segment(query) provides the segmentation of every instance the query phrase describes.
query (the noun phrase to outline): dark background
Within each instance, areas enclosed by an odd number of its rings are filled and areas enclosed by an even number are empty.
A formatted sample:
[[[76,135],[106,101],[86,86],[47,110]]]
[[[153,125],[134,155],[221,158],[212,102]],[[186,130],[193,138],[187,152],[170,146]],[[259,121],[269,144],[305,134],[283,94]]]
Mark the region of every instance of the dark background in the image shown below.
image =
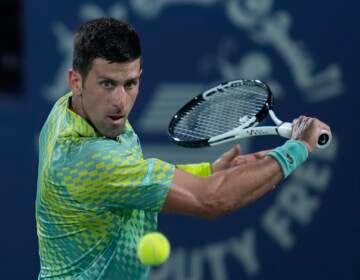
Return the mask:
[[[173,254],[169,262],[154,272],[153,279],[360,279],[359,205],[358,198],[360,194],[358,109],[360,104],[357,82],[360,57],[358,4],[353,0],[345,2],[313,1],[290,2],[276,1],[186,1],[167,5],[158,14],[152,15],[135,7],[135,3],[154,8],[159,1],[34,1],[9,1],[0,2],[0,144],[2,148],[0,158],[0,173],[3,179],[0,189],[1,244],[0,257],[1,279],[36,279],[39,269],[34,211],[37,168],[37,135],[54,101],[66,91],[66,71],[70,64],[71,33],[86,19],[103,15],[110,15],[129,20],[141,34],[144,50],[144,69],[141,93],[131,119],[142,141],[145,155],[158,157],[171,161],[181,158],[190,161],[208,160],[220,154],[226,147],[196,152],[175,148],[166,135],[166,125],[160,122],[156,130],[148,131],[144,121],[158,101],[159,89],[165,84],[196,85],[201,88],[232,78],[218,58],[226,56],[231,63],[242,61],[250,53],[266,59],[258,61],[249,59],[252,71],[257,71],[268,62],[270,69],[264,77],[257,77],[253,72],[238,68],[236,77],[263,78],[280,86],[276,100],[276,111],[283,120],[290,120],[300,114],[315,115],[331,125],[334,133],[334,145],[327,150],[315,153],[305,167],[314,168],[311,174],[301,170],[280,185],[277,190],[251,206],[216,221],[205,221],[188,217],[160,216],[160,230],[167,234],[173,246]],[[308,196],[316,199],[318,206],[307,221],[291,220],[291,229],[295,237],[295,244],[285,249],[263,227],[263,218],[294,188],[304,190]],[[294,44],[300,43],[312,62],[310,74],[315,78],[335,64],[338,72],[307,86],[297,79],[285,50],[257,38],[260,29],[281,12],[286,14],[283,20],[288,21],[288,36]],[[248,273],[243,263],[234,257],[231,240],[243,238],[248,231],[253,233],[259,266],[255,274]],[[272,7],[249,27],[243,23],[237,26],[228,16],[226,8],[230,2],[237,3],[246,13],[254,16],[259,5],[267,3]],[[244,152],[268,148],[281,144],[284,140],[277,137],[265,137],[244,142]],[[169,103],[164,106],[171,111],[180,106],[179,93],[169,92]],[[202,255],[200,264],[190,267],[197,255]],[[216,270],[210,259],[222,260],[216,263],[223,269]],[[183,90],[184,99],[193,93]],[[325,173],[327,180],[321,185],[321,178]],[[164,112],[158,118],[169,118]],[[202,271],[197,278],[195,268]]]

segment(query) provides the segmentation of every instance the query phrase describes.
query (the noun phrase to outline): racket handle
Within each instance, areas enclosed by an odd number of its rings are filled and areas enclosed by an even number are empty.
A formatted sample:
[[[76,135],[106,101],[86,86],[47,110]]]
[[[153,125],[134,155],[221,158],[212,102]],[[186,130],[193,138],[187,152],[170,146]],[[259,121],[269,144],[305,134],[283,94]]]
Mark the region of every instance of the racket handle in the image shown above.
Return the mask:
[[[331,143],[332,139],[332,138],[331,134],[326,130],[321,130],[321,133],[319,137],[317,147],[321,149],[327,148]]]
[[[321,130],[321,133],[318,140],[317,147],[317,148],[324,149],[328,147],[331,143],[332,139],[331,134],[326,130]],[[288,122],[285,122],[281,124],[277,129],[279,135],[286,138],[291,138],[292,130],[292,124]]]

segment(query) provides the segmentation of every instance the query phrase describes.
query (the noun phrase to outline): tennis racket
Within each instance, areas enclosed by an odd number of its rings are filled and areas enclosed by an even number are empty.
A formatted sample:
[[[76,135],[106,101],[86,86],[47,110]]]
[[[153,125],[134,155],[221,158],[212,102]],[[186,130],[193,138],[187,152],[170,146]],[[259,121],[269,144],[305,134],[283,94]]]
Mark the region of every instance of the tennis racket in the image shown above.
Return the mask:
[[[186,147],[203,147],[216,145],[243,138],[256,136],[269,135],[278,135],[286,138],[290,138],[292,133],[292,123],[279,120],[272,109],[273,103],[273,96],[270,89],[264,82],[257,80],[235,80],[218,85],[196,96],[181,108],[173,117],[170,122],[168,130],[170,137],[176,144]],[[325,148],[331,143],[331,135],[327,130],[322,130],[316,147]],[[268,114],[276,125],[273,126],[257,126]]]

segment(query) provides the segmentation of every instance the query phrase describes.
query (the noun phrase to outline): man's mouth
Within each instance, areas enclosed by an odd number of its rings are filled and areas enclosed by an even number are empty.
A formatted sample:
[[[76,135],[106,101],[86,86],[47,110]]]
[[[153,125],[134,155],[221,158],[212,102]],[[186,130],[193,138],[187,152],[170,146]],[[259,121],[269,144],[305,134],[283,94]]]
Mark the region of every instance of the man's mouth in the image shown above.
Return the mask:
[[[110,115],[109,118],[115,122],[120,120],[124,118],[124,115]]]

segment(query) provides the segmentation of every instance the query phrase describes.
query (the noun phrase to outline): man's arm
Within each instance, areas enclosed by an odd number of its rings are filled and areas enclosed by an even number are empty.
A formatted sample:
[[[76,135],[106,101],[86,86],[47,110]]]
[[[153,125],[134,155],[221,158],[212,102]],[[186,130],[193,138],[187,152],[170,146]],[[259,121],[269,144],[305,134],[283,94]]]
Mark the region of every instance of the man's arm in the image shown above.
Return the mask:
[[[163,212],[174,213],[179,213],[209,218],[214,218],[223,215],[248,204],[254,201],[273,189],[273,186],[279,183],[283,176],[279,165],[272,157],[266,156],[264,158],[218,172],[208,177],[198,177],[177,169],[172,182],[172,186],[168,194],[163,208]]]
[[[245,206],[254,201],[273,189],[273,186],[278,184],[284,176],[284,170],[279,161],[272,156],[264,155],[261,152],[255,160],[246,161],[236,166],[221,170],[208,177],[198,177],[176,169],[172,182],[172,186],[169,191],[162,210],[164,212],[185,214],[209,218],[214,218],[225,214]],[[316,119],[301,116],[294,121],[294,125],[292,139],[299,140],[308,148],[302,148],[311,152],[316,145],[321,130],[324,129],[330,132],[330,128],[325,124]]]

